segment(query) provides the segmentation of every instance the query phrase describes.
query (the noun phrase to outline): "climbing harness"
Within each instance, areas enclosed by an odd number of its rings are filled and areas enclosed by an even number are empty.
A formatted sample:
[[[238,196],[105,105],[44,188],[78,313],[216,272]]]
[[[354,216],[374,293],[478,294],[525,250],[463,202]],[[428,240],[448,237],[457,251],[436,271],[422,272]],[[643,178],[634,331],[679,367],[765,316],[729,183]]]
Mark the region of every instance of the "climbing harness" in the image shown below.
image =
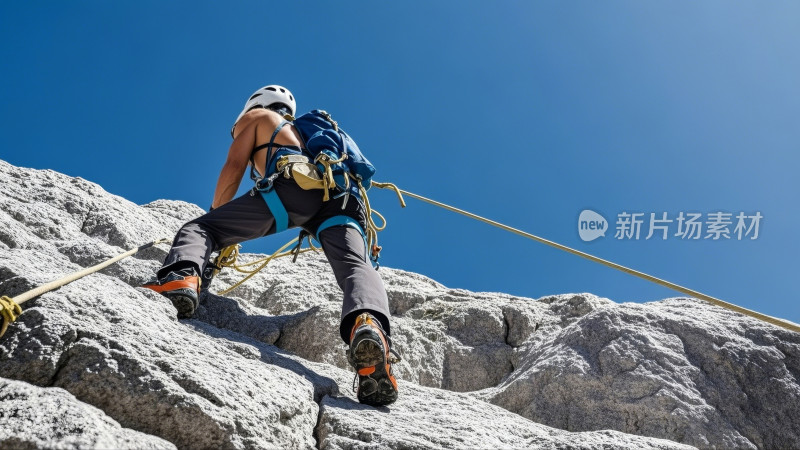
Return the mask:
[[[366,212],[366,228],[362,227],[356,220],[344,215],[332,217],[324,222],[317,230],[316,240],[320,242],[319,233],[329,227],[339,225],[348,226],[358,230],[364,240],[367,257],[377,269],[381,248],[377,243],[377,233],[385,228],[386,222],[381,214],[371,209],[367,193],[375,168],[366,158],[355,143],[324,110],[315,110],[296,118],[286,114],[283,121],[274,130],[268,143],[255,148],[254,152],[266,147],[265,176],[257,179],[251,154],[251,178],[256,184],[249,194],[255,196],[257,192],[265,201],[275,220],[275,234],[289,228],[289,216],[275,189],[274,183],[280,175],[287,179],[292,179],[304,190],[319,189],[323,190],[323,201],[343,197],[342,210],[346,207],[351,192],[363,202]],[[273,151],[277,134],[288,123],[296,129],[303,141],[305,148],[279,146]],[[296,258],[305,231],[301,231],[294,254]],[[374,213],[383,222],[379,227],[373,218]],[[236,267],[235,256],[232,265]]]
[[[516,234],[604,265],[623,272],[646,280],[713,304],[763,321],[796,332],[800,332],[800,326],[790,322],[741,307],[702,293],[653,276],[557,243],[483,217],[428,198],[400,189],[392,183],[380,183],[373,181],[372,185],[378,188],[393,190],[397,195],[402,207],[406,206],[402,196],[405,195],[444,209],[460,214]]]
[[[130,250],[108,260],[96,265],[73,273],[28,291],[12,298],[5,296],[0,297],[0,315],[2,315],[3,321],[0,330],[0,337],[2,337],[10,323],[15,321],[22,312],[20,305],[29,300],[56,289],[81,278],[85,276],[96,272],[136,253],[161,243],[165,243],[171,240],[163,238]]]
[[[374,214],[379,215],[383,221],[383,225],[378,228],[374,227],[368,228],[369,232],[365,233],[358,221],[348,216],[342,215],[334,216],[326,220],[318,227],[316,237],[302,229],[299,236],[289,241],[272,254],[266,257],[244,264],[239,264],[238,259],[241,246],[237,244],[222,249],[211,264],[214,277],[222,268],[230,267],[238,272],[247,274],[247,276],[226,289],[220,291],[215,295],[226,295],[244,283],[266,267],[272,260],[287,256],[293,256],[293,263],[299,254],[314,251],[319,251],[323,249],[314,245],[312,238],[321,243],[319,236],[322,231],[334,226],[346,226],[356,229],[362,235],[367,253],[367,258],[372,260],[376,269],[380,249],[377,245],[377,231],[383,230],[386,225],[385,219],[377,211],[369,210]],[[308,247],[302,249],[303,239],[307,239]],[[259,266],[254,269],[247,269],[253,266]],[[294,244],[296,244],[292,249],[286,250]],[[369,241],[368,236],[375,236]],[[372,224],[375,222],[369,219]]]

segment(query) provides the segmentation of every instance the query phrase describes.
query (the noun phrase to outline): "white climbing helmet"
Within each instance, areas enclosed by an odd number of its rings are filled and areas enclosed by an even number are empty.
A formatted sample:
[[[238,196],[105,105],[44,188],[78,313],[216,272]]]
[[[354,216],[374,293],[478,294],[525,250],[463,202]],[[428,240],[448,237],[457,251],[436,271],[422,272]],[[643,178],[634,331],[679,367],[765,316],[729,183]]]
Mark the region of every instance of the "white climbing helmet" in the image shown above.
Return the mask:
[[[245,113],[256,107],[267,107],[272,104],[279,103],[286,105],[290,109],[290,113],[293,117],[296,111],[296,102],[291,92],[287,89],[281,86],[275,85],[269,85],[259,89],[250,96],[241,112],[234,123],[234,127]]]

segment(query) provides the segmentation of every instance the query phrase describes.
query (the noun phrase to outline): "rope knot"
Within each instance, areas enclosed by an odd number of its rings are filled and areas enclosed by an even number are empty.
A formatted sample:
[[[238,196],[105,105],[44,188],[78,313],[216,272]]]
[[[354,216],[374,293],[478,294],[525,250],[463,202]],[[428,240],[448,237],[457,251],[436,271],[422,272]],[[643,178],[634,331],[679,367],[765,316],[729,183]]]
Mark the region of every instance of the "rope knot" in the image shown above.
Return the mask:
[[[5,333],[9,324],[17,320],[18,316],[22,313],[21,307],[11,298],[3,295],[0,299],[0,315],[2,315],[3,321],[0,330],[0,337]]]

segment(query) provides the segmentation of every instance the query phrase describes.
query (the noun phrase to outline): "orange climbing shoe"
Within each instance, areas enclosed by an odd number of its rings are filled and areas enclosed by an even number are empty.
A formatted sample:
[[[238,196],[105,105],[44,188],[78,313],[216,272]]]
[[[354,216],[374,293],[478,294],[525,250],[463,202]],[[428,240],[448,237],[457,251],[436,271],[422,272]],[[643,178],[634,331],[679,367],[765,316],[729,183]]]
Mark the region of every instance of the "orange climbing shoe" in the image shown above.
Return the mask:
[[[145,283],[142,287],[150,289],[161,294],[170,299],[177,310],[179,318],[188,318],[192,317],[198,305],[198,295],[200,283],[200,279],[195,270],[190,268],[172,272],[161,278],[155,278]]]
[[[373,406],[382,406],[390,404],[397,400],[398,392],[398,386],[391,367],[392,363],[400,362],[399,355],[390,349],[390,342],[377,319],[366,312],[357,317],[351,333],[350,346],[348,353],[348,361],[355,369],[357,374],[354,380],[354,386],[359,402]]]

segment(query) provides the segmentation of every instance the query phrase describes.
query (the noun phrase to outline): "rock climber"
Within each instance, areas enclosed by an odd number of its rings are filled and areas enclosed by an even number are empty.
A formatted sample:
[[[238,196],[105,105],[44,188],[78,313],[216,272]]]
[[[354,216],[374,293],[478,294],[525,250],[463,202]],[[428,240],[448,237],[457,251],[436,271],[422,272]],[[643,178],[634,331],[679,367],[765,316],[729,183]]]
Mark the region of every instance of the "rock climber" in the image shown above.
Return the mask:
[[[233,140],[220,173],[209,212],[183,225],[175,237],[170,250],[154,279],[143,285],[171,299],[181,318],[191,317],[198,305],[201,277],[213,252],[235,244],[275,233],[280,228],[274,210],[257,189],[234,199],[246,169],[250,166],[260,180],[267,179],[275,171],[274,164],[267,164],[275,152],[301,153],[305,147],[305,140],[291,121],[296,111],[296,100],[288,89],[274,84],[257,90],[246,102],[231,131]],[[392,364],[388,299],[382,280],[370,262],[363,234],[356,226],[330,226],[317,233],[322,223],[335,216],[348,216],[366,230],[366,207],[359,195],[333,195],[325,202],[322,191],[317,189],[305,190],[291,177],[274,177],[273,186],[288,218],[288,228],[300,227],[319,239],[343,295],[340,336],[349,347],[348,359],[358,376],[357,398],[361,403],[378,406],[393,403],[398,395],[397,382],[392,372]]]

